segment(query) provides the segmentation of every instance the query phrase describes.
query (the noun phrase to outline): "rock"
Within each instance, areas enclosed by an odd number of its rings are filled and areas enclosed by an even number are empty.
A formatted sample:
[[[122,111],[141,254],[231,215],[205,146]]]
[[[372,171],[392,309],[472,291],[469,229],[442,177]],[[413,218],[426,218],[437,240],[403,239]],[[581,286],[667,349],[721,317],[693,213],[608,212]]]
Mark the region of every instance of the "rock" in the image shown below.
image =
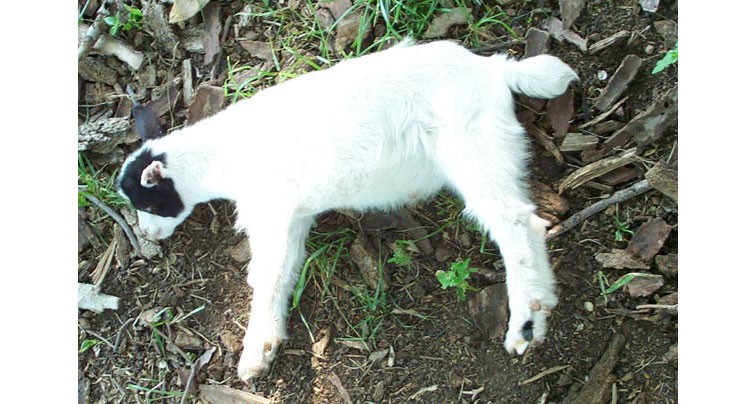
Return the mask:
[[[506,333],[508,317],[508,298],[506,285],[502,283],[498,283],[484,288],[479,292],[472,295],[468,303],[468,308],[471,316],[475,324],[485,337],[489,339],[496,340],[503,339]]]
[[[247,237],[244,237],[241,241],[234,246],[226,249],[226,253],[235,261],[240,264],[244,264],[248,263],[251,258],[251,253],[249,241]]]
[[[225,349],[234,353],[241,352],[243,346],[240,338],[231,332],[226,330],[220,334],[220,339],[221,343],[225,348]]]
[[[447,11],[436,15],[431,22],[425,33],[423,33],[422,38],[427,39],[436,38],[446,36],[449,30],[453,26],[467,24],[470,18],[471,14],[470,8],[464,7],[455,7],[457,8],[452,8]]]
[[[169,17],[169,22],[172,24],[186,20],[192,17],[205,7],[209,2],[209,0],[174,0]]]
[[[203,340],[199,337],[195,335],[192,335],[181,329],[176,332],[174,342],[177,346],[183,349],[192,350],[199,350],[203,348]]]
[[[649,269],[651,265],[629,254],[626,250],[614,249],[608,253],[598,253],[595,258],[601,264],[603,268],[626,269]]]
[[[435,253],[435,258],[437,262],[444,262],[454,257],[455,255],[454,251],[453,251],[449,248],[443,245],[437,247]]]
[[[549,49],[549,33],[545,31],[532,27],[527,30],[525,38],[526,43],[523,58],[526,58],[542,54],[548,53]]]
[[[656,12],[658,8],[660,0],[638,0],[639,5],[640,4],[644,11],[652,12]]]
[[[638,257],[646,263],[650,263],[663,246],[673,227],[666,224],[662,218],[653,218],[641,225],[629,243],[627,248],[627,252]]]
[[[336,31],[335,45],[337,50],[344,51],[350,48],[357,38],[360,31],[360,20],[362,12],[362,9],[357,9],[345,14],[337,24]],[[362,34],[362,41],[365,41],[371,33],[372,27],[368,27]]]
[[[624,288],[629,295],[633,297],[645,297],[652,294],[664,285],[664,279],[661,275],[649,274],[642,274],[645,276],[636,276],[625,285]]]
[[[660,36],[664,39],[664,43],[666,47],[670,49],[673,48],[678,41],[678,27],[676,22],[671,20],[661,20],[653,23],[655,29]]]

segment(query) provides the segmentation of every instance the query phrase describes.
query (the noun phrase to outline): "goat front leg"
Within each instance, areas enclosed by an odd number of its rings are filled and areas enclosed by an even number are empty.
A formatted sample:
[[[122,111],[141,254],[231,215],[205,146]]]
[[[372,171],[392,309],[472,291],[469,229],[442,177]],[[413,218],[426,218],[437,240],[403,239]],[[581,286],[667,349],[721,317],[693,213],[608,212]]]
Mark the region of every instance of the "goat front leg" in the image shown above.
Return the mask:
[[[268,370],[275,357],[281,343],[287,336],[286,329],[289,301],[305,256],[305,242],[313,221],[311,217],[294,219],[287,223],[283,221],[277,224],[266,219],[266,225],[249,230],[250,244],[253,254],[248,273],[248,282],[253,289],[253,295],[249,320],[243,343],[243,348],[238,367],[238,376],[245,381],[260,376]]]

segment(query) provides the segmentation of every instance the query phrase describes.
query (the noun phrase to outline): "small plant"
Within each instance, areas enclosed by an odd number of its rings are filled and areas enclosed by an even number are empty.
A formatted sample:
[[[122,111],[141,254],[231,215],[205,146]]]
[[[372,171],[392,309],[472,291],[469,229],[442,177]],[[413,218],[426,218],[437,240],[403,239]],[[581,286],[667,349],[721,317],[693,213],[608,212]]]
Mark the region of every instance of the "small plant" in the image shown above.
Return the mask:
[[[634,236],[634,232],[630,229],[628,223],[621,221],[617,212],[616,211],[613,217],[615,227],[615,231],[614,233],[615,237],[615,241],[620,242],[624,241],[624,235],[629,234],[630,236]]]
[[[121,20],[122,13],[120,10],[113,15],[109,16],[104,19],[105,23],[110,26],[110,35],[114,36],[118,34],[121,29],[124,31],[128,31],[134,28],[140,28],[142,23],[143,17],[142,10],[123,4],[124,9],[128,13],[124,21]]]
[[[677,63],[678,59],[678,43],[676,43],[675,48],[668,51],[662,59],[658,61],[656,65],[652,71],[652,74],[657,74],[664,70],[671,65]]]
[[[96,346],[101,343],[101,341],[93,339],[88,339],[83,341],[82,342],[79,351],[79,353],[83,353]]]
[[[447,289],[453,286],[456,290],[458,300],[462,301],[466,300],[466,291],[477,291],[477,289],[471,286],[467,281],[470,275],[478,271],[478,268],[469,268],[470,258],[453,263],[448,271],[437,271],[436,276],[441,285],[442,289]]]
[[[415,246],[413,241],[407,240],[397,240],[395,243],[396,247],[394,249],[392,257],[388,258],[388,263],[391,263],[401,267],[410,265],[412,262],[412,252],[417,251],[417,247]]]

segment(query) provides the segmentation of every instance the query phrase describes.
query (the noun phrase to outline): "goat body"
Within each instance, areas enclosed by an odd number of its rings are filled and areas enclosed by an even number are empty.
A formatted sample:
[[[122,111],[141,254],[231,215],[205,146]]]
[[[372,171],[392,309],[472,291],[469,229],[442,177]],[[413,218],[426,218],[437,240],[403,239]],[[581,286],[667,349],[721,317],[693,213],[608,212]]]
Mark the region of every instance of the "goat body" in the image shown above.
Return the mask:
[[[305,240],[317,214],[332,209],[386,209],[430,197],[445,186],[459,194],[466,204],[465,212],[479,221],[502,250],[507,272],[510,318],[504,347],[510,352],[523,353],[529,344],[543,341],[547,329],[546,317],[557,302],[544,240],[545,222],[536,216],[524,182],[528,157],[528,141],[515,116],[512,91],[540,98],[552,98],[564,92],[577,75],[556,57],[542,55],[516,62],[502,55],[476,56],[457,44],[442,41],[419,45],[406,41],[390,49],[340,63],[328,69],[307,74],[261,91],[200,122],[164,137],[159,133],[143,133],[144,145],[125,161],[119,181],[121,191],[137,207],[140,227],[149,238],[160,239],[170,236],[197,204],[214,199],[234,200],[238,211],[236,227],[248,235],[254,255],[249,266],[248,282],[254,289],[251,311],[238,371],[244,381],[267,370],[286,331],[287,307],[305,255]]]

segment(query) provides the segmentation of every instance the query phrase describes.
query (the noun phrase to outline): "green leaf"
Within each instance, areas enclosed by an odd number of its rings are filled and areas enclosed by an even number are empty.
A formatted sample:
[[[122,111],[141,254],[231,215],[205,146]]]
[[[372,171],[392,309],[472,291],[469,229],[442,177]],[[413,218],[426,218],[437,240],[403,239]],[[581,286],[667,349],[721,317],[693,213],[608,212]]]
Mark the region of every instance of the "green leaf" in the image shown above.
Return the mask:
[[[678,59],[678,48],[679,42],[674,49],[669,50],[661,60],[659,60],[652,71],[652,74],[656,74],[664,70],[672,64],[677,63]]]
[[[79,353],[83,353],[100,343],[100,341],[92,339],[90,339],[82,341],[79,351]]]

